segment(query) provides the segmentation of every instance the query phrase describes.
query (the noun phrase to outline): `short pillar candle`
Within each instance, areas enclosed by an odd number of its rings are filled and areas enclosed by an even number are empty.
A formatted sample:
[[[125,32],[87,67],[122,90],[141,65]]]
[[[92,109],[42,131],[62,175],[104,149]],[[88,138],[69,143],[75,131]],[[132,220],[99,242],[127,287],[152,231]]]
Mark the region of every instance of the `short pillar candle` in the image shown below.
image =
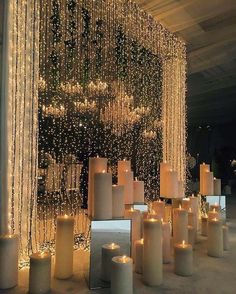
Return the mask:
[[[72,276],[73,272],[73,256],[74,234],[74,217],[66,215],[62,216],[58,216],[57,218],[56,239],[55,262],[55,277],[59,279],[66,279]]]
[[[222,257],[223,255],[223,237],[222,222],[218,219],[214,218],[216,219],[208,219],[208,230],[207,249],[208,255],[214,257]]]
[[[158,201],[154,201],[152,204],[152,210],[155,211],[155,214],[158,215],[159,220],[160,219],[163,219],[164,218],[165,208],[165,202],[160,200],[156,200]]]
[[[219,196],[221,195],[221,179],[214,178],[214,195]]]
[[[165,264],[170,263],[171,259],[171,227],[169,222],[163,222],[162,220],[162,245],[163,259],[163,263]]]
[[[193,272],[193,254],[192,247],[191,245],[186,243],[184,239],[181,243],[178,243],[174,245],[174,268],[175,272],[177,275],[186,276],[191,276]]]
[[[133,204],[134,201],[133,196],[133,187],[134,189],[133,182],[133,172],[131,171],[126,170],[126,171],[120,173],[118,179],[118,185],[123,185],[124,187],[124,200],[125,204]]]
[[[42,294],[47,293],[50,291],[51,283],[51,254],[47,252],[36,252],[38,253],[33,253],[30,257],[29,281],[29,293],[32,294]]]
[[[133,261],[130,257],[124,256],[117,256],[112,258],[111,277],[111,294],[133,294]]]
[[[124,217],[125,206],[124,203],[124,186],[114,185],[112,187],[112,218],[120,218]]]
[[[181,209],[181,206],[178,208],[173,209],[173,242],[174,244],[182,242],[182,240],[188,241],[188,228],[187,230],[188,222],[188,212],[182,208]]]
[[[112,244],[106,244],[102,246],[102,261],[101,272],[101,276],[102,280],[107,281],[105,282],[110,282],[111,278],[111,270],[112,258],[120,255],[120,246],[114,243],[110,243]]]
[[[219,219],[220,217],[219,211],[218,213],[215,209],[214,207],[212,211],[211,209],[208,213],[208,220],[211,220],[216,218]]]
[[[194,250],[195,245],[196,235],[196,228],[195,230],[194,226],[190,225],[188,225],[188,243],[191,244],[191,245]]]
[[[182,205],[183,209],[184,209],[188,211],[191,206],[190,207],[191,202],[190,204],[190,199],[188,198],[183,198],[182,201]]]
[[[171,170],[166,172],[166,182],[165,193],[165,197],[170,198],[178,198],[179,191],[178,190],[178,176],[176,171]]]
[[[206,215],[204,216],[202,216],[201,219],[201,235],[203,236],[207,236],[207,232],[208,220],[208,216]]]
[[[141,274],[142,274],[143,270],[142,271],[143,265],[143,252],[144,240],[142,239],[135,241],[135,272]]]
[[[121,173],[127,171],[131,171],[131,162],[130,160],[122,159],[124,160],[119,160],[118,163],[118,173],[117,171],[118,178],[120,177]]]
[[[0,289],[6,289],[11,288],[16,286],[18,282],[18,249],[19,243],[18,236],[16,235],[1,235],[0,238]]]
[[[229,232],[228,227],[227,225],[223,225],[222,227],[223,233],[223,250],[229,250]]]
[[[136,177],[135,180],[133,183],[133,199],[134,203],[144,203],[144,181],[139,181]]]
[[[162,224],[160,220],[154,219],[145,219],[144,222],[144,239],[143,262],[143,277],[144,283],[150,286],[157,286],[162,283],[163,275],[163,268],[162,245]]]
[[[210,206],[210,210],[211,212],[214,208],[216,212],[217,211],[219,214],[221,210],[221,206],[217,203],[213,203],[215,204],[211,204]]]
[[[161,197],[165,197],[166,195],[167,176],[167,172],[171,170],[171,165],[169,163],[165,162],[161,162],[160,165],[160,195]]]

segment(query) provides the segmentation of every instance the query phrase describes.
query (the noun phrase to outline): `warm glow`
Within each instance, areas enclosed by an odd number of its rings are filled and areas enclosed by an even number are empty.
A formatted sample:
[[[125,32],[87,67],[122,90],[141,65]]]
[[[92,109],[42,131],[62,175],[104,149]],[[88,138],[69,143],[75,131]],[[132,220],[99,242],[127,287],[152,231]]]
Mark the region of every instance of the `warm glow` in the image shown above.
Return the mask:
[[[123,160],[124,161],[126,161],[125,157]]]
[[[68,218],[68,215],[66,214],[63,216],[66,218]]]
[[[128,172],[127,168],[125,171],[126,172]]]
[[[131,212],[134,212],[134,208],[132,206],[130,209]]]
[[[213,205],[218,206],[218,203],[214,202],[216,203]]]
[[[161,218],[161,222],[163,223],[163,218]]]
[[[153,218],[148,219],[152,222],[155,222],[157,220]]]
[[[217,218],[213,218],[213,221],[217,221]]]
[[[126,261],[127,256],[125,255],[123,256],[122,257],[122,262],[125,263]]]
[[[114,249],[115,247],[115,243],[111,243],[111,249]]]
[[[216,209],[214,207],[213,210],[214,214],[216,211]]]
[[[182,209],[182,207],[180,203],[179,205],[179,209]]]
[[[99,155],[97,155],[97,158],[99,158]]]
[[[189,198],[185,198],[182,200],[186,201],[190,201],[190,199]]]
[[[103,170],[102,173],[105,173],[105,170]]]
[[[190,212],[192,212],[192,208],[190,206],[189,211]]]
[[[184,239],[182,242],[183,247],[184,246],[186,241]]]
[[[144,244],[144,239],[143,238],[140,240],[141,244]]]
[[[138,181],[138,179],[139,178],[135,177],[135,181]]]

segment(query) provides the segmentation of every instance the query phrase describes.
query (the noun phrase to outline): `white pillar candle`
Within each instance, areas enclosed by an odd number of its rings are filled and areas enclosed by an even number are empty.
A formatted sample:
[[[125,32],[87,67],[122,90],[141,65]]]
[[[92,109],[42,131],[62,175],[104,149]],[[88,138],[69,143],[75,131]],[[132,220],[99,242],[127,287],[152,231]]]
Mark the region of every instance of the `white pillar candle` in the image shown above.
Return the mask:
[[[135,210],[132,208],[128,210],[125,210],[125,218],[127,219],[131,219],[132,221],[132,242],[131,251],[131,255],[135,260],[135,249],[134,251],[135,245],[135,241],[141,239],[141,214],[139,210]]]
[[[211,220],[216,218],[219,219],[220,217],[219,211],[218,213],[215,209],[215,207],[211,212],[211,209],[208,213],[208,220]]]
[[[106,244],[102,246],[102,259],[101,272],[101,276],[102,280],[107,281],[105,282],[110,282],[111,278],[111,272],[112,258],[120,255],[120,246],[114,243],[110,243],[112,244]]]
[[[143,262],[143,279],[146,284],[150,286],[156,286],[162,283],[163,276],[163,272],[162,241],[162,225],[161,221],[154,219],[145,219],[144,222],[144,239]]]
[[[111,294],[133,294],[133,261],[130,257],[122,256],[117,256],[112,258],[111,282]]]
[[[227,225],[223,225],[222,227],[223,233],[223,250],[229,250],[229,232],[228,227]]]
[[[182,203],[182,199],[178,198],[173,198],[171,202],[172,202],[172,208],[174,209],[175,208],[179,208],[177,207],[182,206],[181,203]]]
[[[114,185],[112,187],[112,218],[120,218],[124,217],[125,204],[124,203],[124,186]]]
[[[128,171],[121,172],[119,175],[118,180],[118,185],[123,185],[124,187],[124,194],[125,204],[133,204],[134,200],[133,199],[133,173],[134,172],[126,170]]]
[[[190,199],[188,198],[183,198],[182,201],[182,205],[183,209],[184,209],[188,211],[191,206],[190,207],[191,202],[190,204]]]
[[[194,226],[195,222],[194,217],[195,217],[191,207],[190,207],[188,211],[188,225],[195,227]]]
[[[158,217],[161,219],[164,218],[165,208],[165,202],[160,200],[156,200],[158,201],[154,201],[152,204],[152,210],[154,210],[155,214],[159,216]]]
[[[221,179],[214,178],[214,195],[219,196],[221,195]]]
[[[174,245],[174,265],[175,273],[178,275],[184,276],[188,276],[192,275],[193,271],[193,255],[192,246],[189,244],[185,243],[185,240],[181,241],[183,242]]]
[[[122,173],[126,171],[131,171],[131,161],[125,159],[123,160],[118,161],[118,170],[117,174],[118,180],[121,174]]]
[[[208,230],[207,249],[208,255],[214,257],[222,257],[223,253],[223,237],[222,222],[219,220],[215,218],[213,219],[208,219]]]
[[[214,209],[218,212],[222,211],[221,210],[221,206],[217,203],[213,204],[211,204],[210,207],[210,211],[212,211]]]
[[[207,232],[208,220],[208,216],[206,215],[207,216],[202,216],[201,219],[201,235],[203,236],[207,236]]]
[[[134,203],[144,203],[144,181],[139,181],[136,179],[133,183],[133,199]]]
[[[172,220],[172,206],[171,204],[167,204],[165,205],[164,214],[164,222],[168,222]]]
[[[142,274],[143,260],[143,247],[144,243],[143,239],[141,239],[136,241],[135,242],[135,272],[141,274]]]
[[[143,237],[143,223],[144,219],[147,219],[149,214],[149,211],[145,211],[141,213],[141,237]]]
[[[160,195],[161,197],[165,197],[166,193],[165,188],[166,190],[166,185],[167,181],[166,176],[166,172],[171,170],[171,167],[169,163],[163,162],[161,163],[160,164]]]
[[[158,219],[161,220],[161,218],[158,214],[154,213],[156,212],[152,210],[148,213],[147,218],[151,219],[150,218]]]
[[[196,234],[196,228],[195,230],[194,226],[190,225],[188,225],[188,243],[191,244],[191,245],[194,250],[195,246]]]
[[[18,245],[19,241],[18,240],[18,236],[14,235],[4,235],[0,236],[0,289],[6,289],[11,288],[16,286],[18,282]]]
[[[178,208],[174,208],[173,211],[173,243],[176,244],[182,242],[182,240],[188,240],[188,228],[187,230],[188,222],[188,212],[182,208],[180,207]]]
[[[111,173],[107,173],[104,171],[101,173],[95,173],[94,176],[94,200],[93,217],[98,220],[112,219],[112,175]]]
[[[202,163],[204,164],[200,164],[200,192],[203,196],[204,194],[204,189],[203,191],[204,187],[203,189],[204,186],[205,172],[209,172],[210,170],[210,165],[208,164]]]
[[[163,259],[163,263],[165,264],[170,263],[171,259],[171,227],[169,222],[162,222],[162,245]]]
[[[179,180],[178,183],[178,196],[179,198],[183,198],[184,196],[184,186],[183,181]]]
[[[194,214],[194,227],[196,231],[197,234],[198,226],[199,211],[198,202],[198,197],[194,197],[193,195],[189,197],[190,201],[190,205],[191,209]]]
[[[88,215],[91,216],[93,215],[92,207],[94,206],[94,174],[100,172],[104,171],[103,170],[107,171],[107,159],[105,158],[96,157],[92,158],[90,156],[89,161],[89,170],[88,189]]]
[[[214,185],[213,176],[213,172],[208,171],[210,172],[206,172],[205,171],[204,176],[203,188],[202,193],[203,191],[202,195],[213,195],[214,193]]]
[[[29,293],[34,294],[48,293],[50,291],[51,283],[51,254],[47,252],[38,252],[31,255],[30,258],[29,280]]]
[[[178,179],[177,172],[172,170],[171,170],[167,172],[166,173],[166,182],[165,195],[163,195],[167,198],[177,198],[178,196]]]
[[[72,276],[73,272],[73,256],[74,234],[74,217],[66,215],[62,216],[57,216],[56,239],[55,262],[55,277],[59,279],[66,279]]]

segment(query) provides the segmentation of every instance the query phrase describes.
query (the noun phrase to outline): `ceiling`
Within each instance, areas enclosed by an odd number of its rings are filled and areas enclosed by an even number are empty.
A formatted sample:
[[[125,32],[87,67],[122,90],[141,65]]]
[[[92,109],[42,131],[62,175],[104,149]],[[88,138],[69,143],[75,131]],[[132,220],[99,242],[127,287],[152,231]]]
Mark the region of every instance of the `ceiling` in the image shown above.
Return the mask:
[[[188,56],[188,90],[187,94],[188,112],[188,122],[192,125],[213,125],[236,121],[236,20],[236,0],[136,0],[142,9],[148,12],[171,31],[176,33],[186,41]],[[3,1],[0,1],[0,19],[2,20],[3,11],[2,7]],[[1,23],[0,25],[0,48],[2,42]]]
[[[187,82],[188,86],[187,100],[188,106],[188,121],[190,125],[212,125],[226,123],[236,121],[236,0],[136,0],[140,7],[148,12],[170,30],[180,36],[186,41],[188,57],[188,78]]]

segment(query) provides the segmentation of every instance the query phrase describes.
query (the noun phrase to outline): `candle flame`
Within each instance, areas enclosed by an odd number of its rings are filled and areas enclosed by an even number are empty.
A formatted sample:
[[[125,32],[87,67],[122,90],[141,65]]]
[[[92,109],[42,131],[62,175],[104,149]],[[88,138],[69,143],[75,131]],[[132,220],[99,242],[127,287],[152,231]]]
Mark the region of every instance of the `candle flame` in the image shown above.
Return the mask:
[[[213,212],[216,212],[216,210],[217,209],[213,208]]]
[[[214,205],[217,206],[218,206],[218,203],[216,201]]]
[[[182,209],[182,207],[180,203],[179,205],[179,209]]]
[[[189,211],[190,212],[192,212],[192,208],[190,206]]]
[[[103,170],[102,173],[105,173],[105,170]]]
[[[182,243],[183,247],[185,244],[185,240],[183,240]]]
[[[128,172],[127,168],[125,171],[126,172]]]
[[[98,158],[99,158],[99,155],[95,156]]]
[[[139,178],[135,177],[135,181],[138,181],[138,179]]]
[[[213,221],[217,221],[217,218],[213,218]]]
[[[68,218],[68,215],[66,214],[63,216],[66,218]]]
[[[153,218],[150,218],[151,223],[152,222],[155,222],[157,220]]]
[[[123,160],[124,161],[126,161],[125,157]]]
[[[122,262],[125,263],[126,261],[127,256],[125,255],[123,255],[122,258]]]
[[[132,211],[133,213],[134,209],[133,206],[132,208],[131,206],[130,211]]]
[[[161,218],[161,222],[163,223],[163,218]]]
[[[144,239],[142,237],[140,241],[141,241],[141,245],[142,244],[144,243]]]

